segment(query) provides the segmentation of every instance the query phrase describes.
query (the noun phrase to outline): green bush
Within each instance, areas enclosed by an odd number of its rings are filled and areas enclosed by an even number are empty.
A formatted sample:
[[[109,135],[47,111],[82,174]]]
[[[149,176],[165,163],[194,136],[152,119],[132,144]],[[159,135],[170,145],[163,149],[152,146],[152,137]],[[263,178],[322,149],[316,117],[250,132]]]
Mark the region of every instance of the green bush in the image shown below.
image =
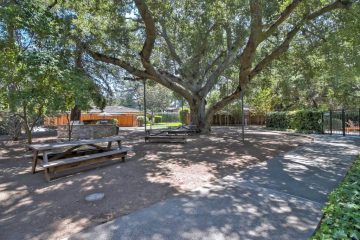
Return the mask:
[[[333,191],[329,196],[329,200],[326,204],[323,210],[324,214],[321,224],[312,239],[320,240],[325,239],[360,239],[360,186],[359,182],[360,176],[360,156],[355,161],[345,178],[338,188]]]
[[[180,122],[184,124],[186,124],[187,117],[190,113],[190,109],[188,108],[183,108],[179,109],[179,114]]]
[[[144,122],[144,116],[140,115],[142,116],[137,116],[136,120],[137,118],[137,121],[141,121]],[[148,116],[146,119],[147,123],[150,122]]]
[[[280,130],[291,129],[301,132],[315,132],[319,133],[322,132],[322,124],[321,120],[322,116],[322,112],[318,111],[310,110],[297,110],[299,111],[285,112],[271,112],[266,115],[266,128],[282,129]]]
[[[301,132],[312,132],[321,133],[322,131],[322,120],[321,122],[322,116],[322,112],[318,111],[308,110],[300,110],[298,111],[289,113],[290,128]]]
[[[161,113],[162,118],[162,122],[180,122],[179,115],[178,113],[174,112],[170,113]]]
[[[289,124],[290,124],[287,112],[272,112],[266,114],[266,120],[265,118],[267,128],[284,129],[284,130],[289,128]]]
[[[118,125],[118,120],[116,119],[108,119],[111,121],[109,121],[111,124]]]
[[[160,116],[156,115],[155,117],[154,115],[154,123],[161,123],[162,121],[162,116]]]

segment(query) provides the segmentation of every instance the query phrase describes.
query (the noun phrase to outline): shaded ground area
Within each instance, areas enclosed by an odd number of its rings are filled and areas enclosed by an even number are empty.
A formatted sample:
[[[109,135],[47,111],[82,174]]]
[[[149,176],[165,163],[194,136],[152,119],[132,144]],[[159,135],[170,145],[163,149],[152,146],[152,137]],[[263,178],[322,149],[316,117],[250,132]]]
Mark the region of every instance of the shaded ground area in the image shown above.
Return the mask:
[[[314,232],[322,216],[321,210],[327,196],[343,178],[355,158],[359,153],[360,140],[323,136],[315,136],[315,142],[298,148],[283,155],[277,156],[270,160],[258,163],[219,180],[210,186],[199,188],[195,191],[182,197],[175,197],[107,223],[82,232],[71,237],[72,240],[96,239],[103,240],[121,239],[125,240],[138,239],[176,239],[180,240],[195,239],[207,240],[230,239],[234,240],[247,239],[275,239],[279,240],[298,239],[308,239]]]
[[[31,160],[24,147],[24,142],[14,143],[4,141],[0,142],[0,239],[52,239],[61,238],[77,232],[81,230],[107,221],[191,190],[208,185],[228,175],[232,175],[245,167],[267,160],[277,155],[288,151],[300,144],[310,142],[308,138],[291,135],[253,130],[248,130],[245,145],[240,142],[240,128],[215,128],[212,134],[192,137],[185,145],[144,144],[141,132],[121,130],[119,134],[127,137],[123,144],[134,149],[129,155],[127,162],[100,168],[55,180],[50,183],[46,182],[42,173],[31,175],[30,170]],[[84,196],[96,192],[105,192],[105,198],[97,203],[89,203],[84,200]],[[54,136],[45,138],[36,138],[34,142],[55,141]]]

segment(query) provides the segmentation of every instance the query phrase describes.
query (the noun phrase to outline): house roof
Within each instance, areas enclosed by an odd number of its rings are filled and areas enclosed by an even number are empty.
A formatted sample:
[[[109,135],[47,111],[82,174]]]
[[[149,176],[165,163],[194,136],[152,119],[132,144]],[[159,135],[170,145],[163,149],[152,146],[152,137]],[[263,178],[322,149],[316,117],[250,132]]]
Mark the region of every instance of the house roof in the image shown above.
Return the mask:
[[[87,113],[102,113],[115,114],[132,113],[140,113],[140,111],[138,109],[121,106],[106,106],[103,110],[102,112],[101,109],[94,107]]]

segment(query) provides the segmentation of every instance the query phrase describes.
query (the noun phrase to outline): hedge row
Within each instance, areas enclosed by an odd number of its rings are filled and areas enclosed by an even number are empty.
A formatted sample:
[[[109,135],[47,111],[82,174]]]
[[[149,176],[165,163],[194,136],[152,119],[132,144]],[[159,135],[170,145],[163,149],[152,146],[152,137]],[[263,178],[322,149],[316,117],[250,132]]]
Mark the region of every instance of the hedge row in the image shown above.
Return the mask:
[[[360,176],[360,157],[358,157],[353,164],[342,183],[331,193],[323,210],[324,216],[318,229],[312,239],[316,240],[329,239],[360,239],[360,186],[359,182]]]
[[[284,130],[287,129],[292,129],[301,132],[311,132],[322,133],[322,111],[306,110],[298,110],[300,111],[282,112],[271,112],[266,115],[266,127],[269,128]]]

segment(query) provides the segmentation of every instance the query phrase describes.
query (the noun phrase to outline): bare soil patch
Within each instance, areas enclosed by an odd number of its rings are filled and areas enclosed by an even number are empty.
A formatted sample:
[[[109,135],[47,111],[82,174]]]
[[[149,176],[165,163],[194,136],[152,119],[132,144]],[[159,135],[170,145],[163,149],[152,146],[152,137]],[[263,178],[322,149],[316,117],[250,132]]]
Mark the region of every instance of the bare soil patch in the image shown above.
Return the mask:
[[[211,134],[191,137],[186,144],[144,144],[142,132],[121,130],[120,134],[126,137],[123,145],[132,147],[132,151],[127,158],[126,162],[98,168],[54,180],[50,184],[46,182],[42,172],[35,174],[30,174],[31,162],[31,153],[26,151],[24,140],[16,142],[0,141],[0,239],[62,239],[85,228],[99,224],[148,206],[152,204],[211,183],[250,165],[270,159],[310,140],[304,137],[259,130],[248,130],[245,144],[241,143],[240,128],[215,128]],[[98,202],[85,202],[85,196],[97,192],[105,193],[105,197]],[[34,142],[56,141],[55,136],[35,137]]]

